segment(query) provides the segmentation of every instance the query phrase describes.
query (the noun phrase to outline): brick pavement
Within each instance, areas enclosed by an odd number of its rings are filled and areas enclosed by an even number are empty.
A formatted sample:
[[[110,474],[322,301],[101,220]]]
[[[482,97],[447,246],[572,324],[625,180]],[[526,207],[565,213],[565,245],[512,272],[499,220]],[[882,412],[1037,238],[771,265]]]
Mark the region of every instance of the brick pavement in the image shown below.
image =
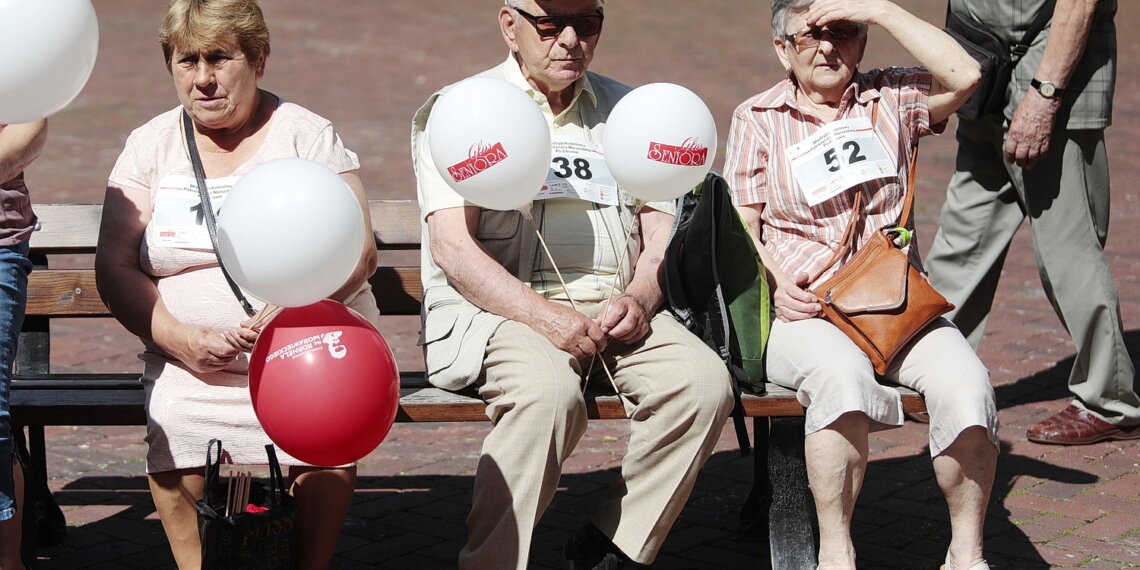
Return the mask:
[[[1037,445],[1024,440],[1024,427],[1066,405],[1064,382],[1073,361],[1069,341],[1041,293],[1025,231],[1012,248],[982,352],[999,396],[1003,449],[987,524],[987,555],[997,568],[1122,568],[1140,566],[1140,441],[1068,448]],[[505,53],[493,29],[491,0],[480,5],[439,0],[400,3],[265,1],[275,47],[264,85],[331,118],[365,163],[361,173],[371,197],[413,197],[406,151],[408,117],[432,89],[497,62]],[[361,461],[358,491],[339,548],[334,568],[449,568],[461,546],[477,450],[487,424],[397,425],[382,446]],[[724,138],[733,105],[780,78],[767,39],[764,4],[740,0],[702,3],[699,15],[686,0],[621,0],[608,6],[607,33],[593,68],[636,85],[658,80],[687,84],[708,100]],[[161,9],[151,0],[96,2],[103,34],[99,64],[83,95],[53,119],[47,152],[28,173],[38,201],[100,201],[103,182],[129,129],[176,103],[153,40]],[[57,427],[48,430],[50,482],[70,524],[65,543],[40,552],[42,568],[161,568],[173,565],[143,477],[141,427]],[[925,452],[925,425],[909,423],[902,428],[874,434],[871,462],[854,525],[862,568],[936,568],[949,536],[946,513]],[[749,490],[751,459],[739,458],[731,432],[726,431],[655,568],[763,568],[757,542],[736,532],[736,512]],[[1114,182],[1113,224],[1108,252],[1118,282],[1130,349],[1140,350],[1140,191],[1128,183],[1140,174],[1126,149],[1139,134],[1137,84],[1140,43],[1123,34],[1116,120],[1108,135]],[[614,475],[628,435],[621,422],[595,422],[570,460],[562,489],[536,533],[535,568],[559,567],[560,546],[591,510],[593,493]],[[136,343],[114,324],[74,320],[56,331],[58,370],[120,371],[137,369],[128,349]],[[922,236],[933,235],[942,191],[953,163],[953,139],[945,136],[923,144],[917,222]],[[403,368],[421,367],[417,350],[408,340],[418,328],[414,318],[393,318],[383,325]],[[895,45],[881,34],[872,36],[867,63],[897,62]],[[932,21],[939,20],[944,3],[909,0],[900,3]],[[1123,31],[1140,22],[1139,11],[1124,9],[1116,20]],[[742,40],[712,42],[711,37]]]

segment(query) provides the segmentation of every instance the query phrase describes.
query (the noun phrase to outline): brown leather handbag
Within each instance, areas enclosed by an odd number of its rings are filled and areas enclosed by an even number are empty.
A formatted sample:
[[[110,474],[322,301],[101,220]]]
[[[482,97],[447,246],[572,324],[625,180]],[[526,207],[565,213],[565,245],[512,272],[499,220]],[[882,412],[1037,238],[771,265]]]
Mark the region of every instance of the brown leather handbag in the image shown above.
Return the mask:
[[[907,189],[900,219],[896,225],[882,227],[828,280],[812,291],[820,300],[823,308],[821,316],[844,332],[869,358],[877,374],[883,375],[897,354],[919,333],[939,317],[955,307],[932,287],[927,279],[910,261],[909,256],[895,245],[895,238],[906,233],[905,228],[912,209],[917,151],[916,146],[911,155]],[[863,193],[859,191],[854,201],[851,220],[841,240],[842,246],[819,274],[824,272],[845,256],[856,238],[855,229],[863,215],[862,206]]]

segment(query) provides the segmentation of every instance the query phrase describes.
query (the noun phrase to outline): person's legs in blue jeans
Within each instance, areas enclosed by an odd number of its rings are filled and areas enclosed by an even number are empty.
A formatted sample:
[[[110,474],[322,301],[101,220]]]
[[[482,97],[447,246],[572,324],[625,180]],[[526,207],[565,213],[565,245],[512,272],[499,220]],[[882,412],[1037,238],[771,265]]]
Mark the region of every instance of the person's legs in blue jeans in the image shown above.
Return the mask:
[[[15,465],[15,455],[9,409],[9,392],[20,331],[25,313],[28,279],[32,266],[27,257],[29,246],[25,243],[16,246],[0,247],[0,568],[22,568],[20,557],[21,522],[15,498],[22,492],[22,477]]]

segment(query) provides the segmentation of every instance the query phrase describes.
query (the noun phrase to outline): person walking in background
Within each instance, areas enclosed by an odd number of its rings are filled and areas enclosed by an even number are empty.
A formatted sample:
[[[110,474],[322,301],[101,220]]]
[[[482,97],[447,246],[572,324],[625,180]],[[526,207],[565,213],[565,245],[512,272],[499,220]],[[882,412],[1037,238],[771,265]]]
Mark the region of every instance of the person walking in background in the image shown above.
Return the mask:
[[[1125,342],[1117,290],[1104,253],[1109,223],[1110,182],[1104,133],[1111,120],[1116,65],[1115,0],[1054,0],[1015,0],[950,0],[950,8],[961,18],[973,18],[1013,44],[1039,11],[1052,9],[1052,25],[1039,34],[1014,69],[1005,112],[959,122],[957,164],[941,214],[940,226],[926,260],[933,285],[958,308],[948,315],[976,349],[980,345],[1010,242],[1023,221],[1028,218],[1040,276],[1046,296],[1074,342],[1076,355],[1067,386],[1075,399],[1062,411],[1027,428],[1026,438],[1037,443],[1081,445],[1102,441],[1140,438],[1140,402],[1135,383],[1135,371]]]
[[[441,178],[430,153],[428,121],[439,92],[413,118],[412,151],[422,215],[424,314],[422,338],[429,381],[446,390],[476,385],[494,427],[484,441],[474,484],[467,542],[459,556],[460,569],[527,569],[533,531],[556,492],[563,465],[587,429],[587,409],[580,384],[584,377],[597,379],[607,365],[630,420],[630,439],[618,481],[608,490],[593,518],[567,543],[566,554],[576,570],[636,568],[652,562],[689,496],[700,469],[714,447],[733,403],[729,374],[716,354],[661,308],[660,265],[673,222],[673,202],[650,203],[638,211],[610,177],[592,176],[589,184],[612,189],[613,203],[570,197],[535,199],[532,213],[565,277],[565,288],[519,212],[483,209],[467,202]],[[597,150],[612,108],[631,88],[587,70],[603,29],[603,9],[598,0],[507,0],[496,20],[510,54],[503,63],[479,75],[510,81],[537,103],[554,135]],[[625,232],[631,223],[640,228],[628,241]]]
[[[23,171],[39,156],[46,142],[47,120],[41,120],[29,123],[0,125],[0,200],[3,204],[3,217],[0,221],[0,332],[3,336],[0,342],[0,459],[0,490],[0,570],[24,568],[20,556],[22,507],[17,499],[23,497],[23,479],[13,442],[9,410],[9,394],[15,357],[27,299],[28,276],[33,266],[28,258],[29,243],[36,221]]]

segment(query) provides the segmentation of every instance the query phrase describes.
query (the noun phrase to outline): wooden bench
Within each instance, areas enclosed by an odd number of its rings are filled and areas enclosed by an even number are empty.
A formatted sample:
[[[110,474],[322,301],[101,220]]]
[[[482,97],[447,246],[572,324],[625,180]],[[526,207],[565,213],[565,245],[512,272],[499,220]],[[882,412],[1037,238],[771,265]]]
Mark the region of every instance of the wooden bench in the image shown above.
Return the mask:
[[[26,428],[30,458],[28,488],[41,491],[38,498],[30,498],[25,525],[26,537],[58,531],[44,527],[44,519],[63,520],[47,493],[44,425],[145,425],[144,394],[137,374],[59,373],[52,372],[51,325],[54,318],[111,318],[97,290],[92,265],[102,206],[81,204],[41,204],[34,207],[41,221],[31,241],[32,259],[36,267],[30,278],[28,305],[11,393],[12,424]],[[811,533],[815,515],[807,491],[803,460],[802,407],[790,391],[772,385],[765,396],[745,395],[742,400],[745,416],[753,418],[758,480],[750,501],[758,517],[752,523],[761,529],[768,526],[774,567],[805,567],[808,556],[814,566],[815,541]],[[419,207],[413,200],[372,200],[370,209],[381,264],[371,281],[382,315],[419,315],[422,290],[417,252],[420,247]],[[448,422],[487,421],[483,402],[474,395],[457,394],[429,386],[422,371],[401,372],[401,402],[396,422]],[[618,419],[627,417],[617,396],[603,392],[587,392],[589,416],[598,419]],[[81,254],[93,259],[78,269],[54,269],[50,262],[55,256]],[[914,412],[926,409],[918,394],[901,389],[905,411]],[[125,349],[137,352],[137,345]]]

